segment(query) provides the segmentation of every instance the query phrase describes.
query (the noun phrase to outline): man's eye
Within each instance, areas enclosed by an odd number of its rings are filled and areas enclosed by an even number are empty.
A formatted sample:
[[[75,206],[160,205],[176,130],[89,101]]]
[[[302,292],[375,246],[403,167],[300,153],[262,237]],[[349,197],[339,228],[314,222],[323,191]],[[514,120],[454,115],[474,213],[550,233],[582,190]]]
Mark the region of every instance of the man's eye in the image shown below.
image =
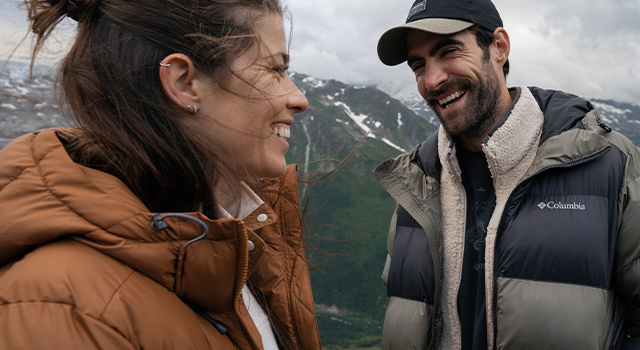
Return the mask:
[[[441,56],[444,57],[456,51],[456,49],[454,48],[447,48],[442,51]]]

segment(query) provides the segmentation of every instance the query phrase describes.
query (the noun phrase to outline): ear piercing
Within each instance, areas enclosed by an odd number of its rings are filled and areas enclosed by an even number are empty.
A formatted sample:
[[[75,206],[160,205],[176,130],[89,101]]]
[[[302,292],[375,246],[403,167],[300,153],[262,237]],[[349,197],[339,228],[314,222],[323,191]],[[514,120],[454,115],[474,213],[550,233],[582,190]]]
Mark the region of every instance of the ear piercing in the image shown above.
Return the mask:
[[[189,114],[192,115],[196,115],[197,111],[198,111],[197,107],[194,103],[193,107],[191,104],[187,104],[187,109]],[[170,63],[166,64],[161,61],[159,64],[162,67],[170,67],[171,65]]]

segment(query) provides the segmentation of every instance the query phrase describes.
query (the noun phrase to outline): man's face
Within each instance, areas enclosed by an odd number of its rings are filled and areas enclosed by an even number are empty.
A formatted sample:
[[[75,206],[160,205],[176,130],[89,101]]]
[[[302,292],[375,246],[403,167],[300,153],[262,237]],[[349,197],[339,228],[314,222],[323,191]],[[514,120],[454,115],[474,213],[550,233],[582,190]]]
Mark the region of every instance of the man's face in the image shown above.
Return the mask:
[[[407,35],[408,63],[415,74],[419,92],[439,118],[444,128],[452,137],[465,136],[471,138],[482,137],[488,133],[500,117],[499,103],[501,82],[497,72],[497,66],[492,62],[489,51],[485,52],[477,44],[474,31],[468,30],[450,35],[439,35],[411,29]]]

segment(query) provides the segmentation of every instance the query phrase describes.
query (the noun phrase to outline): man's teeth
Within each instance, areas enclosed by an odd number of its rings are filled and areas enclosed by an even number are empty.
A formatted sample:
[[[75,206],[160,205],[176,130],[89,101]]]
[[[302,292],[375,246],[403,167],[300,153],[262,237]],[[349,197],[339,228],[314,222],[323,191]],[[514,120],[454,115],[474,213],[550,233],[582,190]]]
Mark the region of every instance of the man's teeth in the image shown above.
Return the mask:
[[[278,127],[270,127],[271,133],[281,138],[285,139],[290,137],[290,127],[280,126]]]
[[[458,98],[463,95],[464,95],[464,92],[461,92],[457,91],[449,96],[439,100],[438,101],[441,106],[443,106],[452,101]]]

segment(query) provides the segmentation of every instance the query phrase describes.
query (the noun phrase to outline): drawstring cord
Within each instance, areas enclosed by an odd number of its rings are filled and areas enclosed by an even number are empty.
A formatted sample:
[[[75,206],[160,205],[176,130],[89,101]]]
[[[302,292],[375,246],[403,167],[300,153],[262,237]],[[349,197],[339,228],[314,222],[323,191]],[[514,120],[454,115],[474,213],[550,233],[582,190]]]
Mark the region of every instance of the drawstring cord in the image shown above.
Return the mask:
[[[188,242],[183,246],[186,248],[193,243],[203,239],[208,235],[208,226],[201,220],[191,216],[185,214],[175,213],[171,213],[163,215],[156,213],[152,217],[153,226],[158,230],[162,230],[166,229],[169,225],[164,221],[165,218],[170,217],[177,217],[187,219],[195,222],[202,226],[204,230],[203,234]]]
[[[203,309],[197,306],[186,303],[191,307],[191,309],[210,323],[223,335],[227,333],[228,329],[226,326],[210,317]]]
[[[201,220],[185,214],[175,213],[171,213],[163,215],[157,213],[152,216],[152,221],[153,225],[156,230],[163,230],[170,226],[163,220],[168,217],[177,217],[187,219],[195,222],[202,226],[204,230],[203,234],[191,240],[184,245],[184,249],[193,243],[203,239],[208,235],[208,226]],[[226,334],[228,330],[226,326],[210,317],[203,309],[195,305],[188,303],[186,303],[191,309],[210,323],[222,334]]]

